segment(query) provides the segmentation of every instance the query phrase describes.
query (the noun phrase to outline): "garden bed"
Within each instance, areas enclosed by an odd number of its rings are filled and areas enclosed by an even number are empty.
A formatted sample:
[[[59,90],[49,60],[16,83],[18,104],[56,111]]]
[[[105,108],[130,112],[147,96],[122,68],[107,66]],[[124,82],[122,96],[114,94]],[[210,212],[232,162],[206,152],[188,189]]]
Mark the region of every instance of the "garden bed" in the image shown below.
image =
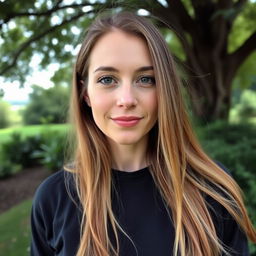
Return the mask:
[[[26,199],[32,198],[38,185],[49,175],[49,171],[42,167],[33,167],[35,168],[30,168],[22,171],[6,179],[0,180],[0,214],[7,210]]]

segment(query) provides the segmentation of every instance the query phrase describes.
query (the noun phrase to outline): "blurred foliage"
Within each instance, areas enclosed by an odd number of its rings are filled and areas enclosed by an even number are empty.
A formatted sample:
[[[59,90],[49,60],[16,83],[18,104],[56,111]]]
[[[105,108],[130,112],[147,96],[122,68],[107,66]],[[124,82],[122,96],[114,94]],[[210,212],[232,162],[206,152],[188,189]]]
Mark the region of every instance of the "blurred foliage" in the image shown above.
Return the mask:
[[[33,86],[33,91],[30,95],[30,99],[28,104],[23,112],[23,119],[25,124],[37,124],[60,123],[64,123],[67,115],[67,111],[69,102],[69,91],[67,87],[61,86],[56,86],[46,89],[39,86]]]
[[[44,129],[39,132],[39,133],[32,136],[28,136],[24,137],[20,133],[16,132],[11,135],[8,141],[1,144],[0,151],[0,178],[5,178],[14,174],[20,171],[25,168],[39,165],[43,165],[47,167],[50,171],[56,171],[62,168],[64,161],[64,156],[66,141],[67,134],[66,130],[61,130],[57,131]]]
[[[11,121],[10,119],[10,115],[11,111],[10,104],[4,101],[0,98],[0,129],[3,128],[5,128],[9,126]]]
[[[58,132],[67,132],[67,131],[69,128],[70,127],[66,124],[47,124],[43,125],[29,125],[17,127],[12,127],[4,129],[0,129],[0,145],[5,142],[9,140],[10,140],[11,137],[13,133],[20,133],[23,139],[24,138],[31,136],[36,136],[44,131],[53,132],[53,131]]]
[[[241,119],[247,119],[251,117],[256,117],[256,93],[255,91],[247,90],[243,92],[241,96],[240,105],[239,103],[237,107],[238,109],[238,113]]]
[[[74,12],[69,8],[65,8],[58,10],[52,14],[46,15],[29,15],[31,13],[43,13],[54,7],[58,1],[23,0],[22,2],[14,0],[0,2],[0,25],[3,25],[0,29],[0,41],[1,43],[0,54],[2,61],[0,65],[0,70],[3,70],[7,65],[11,64],[17,54],[22,50],[22,53],[15,62],[15,67],[4,74],[4,77],[12,81],[17,80],[23,84],[27,75],[31,73],[34,68],[45,69],[51,63],[58,63],[60,66],[58,73],[65,67],[71,67],[71,63],[73,59],[75,48],[81,40],[82,33],[80,29],[88,26],[90,16],[83,12],[81,8],[74,8]],[[41,59],[39,65],[35,67],[31,61],[34,54]],[[59,75],[54,76],[54,82],[59,79],[66,82],[65,72],[62,72],[63,77]],[[19,13],[27,13],[27,15],[18,15],[7,22],[5,22],[6,17]],[[77,13],[83,14],[83,19],[77,19],[72,22],[72,17],[77,15]],[[74,5],[79,4],[80,1],[74,1]],[[59,26],[64,20],[65,22],[63,25]]]
[[[237,122],[241,122],[248,121],[251,119],[256,118],[256,91],[254,90],[248,90],[250,89],[242,91],[239,95],[238,94],[239,99],[236,99],[236,103],[233,108],[232,108],[230,113],[231,119]]]
[[[64,160],[66,141],[67,134],[66,133],[58,132],[60,133],[52,132],[45,132],[42,134],[43,138],[43,142],[40,146],[38,150],[36,150],[33,154],[33,156],[39,159],[40,159],[40,163],[44,165],[47,169],[53,172],[60,170],[63,166]]]
[[[15,163],[11,162],[8,158],[7,159],[5,153],[3,152],[1,148],[0,149],[0,179],[6,178],[21,171],[22,167],[20,164]]]
[[[255,212],[256,206],[256,167],[255,163],[256,149],[256,127],[247,123],[233,124],[229,124],[225,122],[217,122],[212,124],[211,124],[201,130],[200,138],[204,148],[214,160],[219,161],[229,169],[232,175],[238,183],[246,196],[245,200],[255,225],[256,223],[256,216]]]
[[[38,160],[33,157],[33,153],[39,146],[41,142],[41,138],[39,134],[39,136],[35,136],[27,137],[26,139],[22,138],[21,133],[13,133],[10,139],[6,142],[1,144],[0,150],[1,154],[0,159],[0,177],[6,177],[11,175],[21,170],[22,168],[34,166],[38,164]]]
[[[233,88],[237,89],[241,89],[241,90],[250,88],[256,86],[256,51],[253,53],[252,53],[240,67],[237,73],[233,82]]]
[[[230,33],[229,36],[229,41],[228,48],[229,52],[233,52],[244,43],[244,42],[251,34],[251,33],[255,31],[255,27],[256,7],[256,2],[248,0],[246,5],[244,5],[241,10],[241,8],[237,10],[232,9],[228,12],[231,16],[232,19],[232,15],[235,14],[235,10],[239,12],[239,14],[235,20]]]

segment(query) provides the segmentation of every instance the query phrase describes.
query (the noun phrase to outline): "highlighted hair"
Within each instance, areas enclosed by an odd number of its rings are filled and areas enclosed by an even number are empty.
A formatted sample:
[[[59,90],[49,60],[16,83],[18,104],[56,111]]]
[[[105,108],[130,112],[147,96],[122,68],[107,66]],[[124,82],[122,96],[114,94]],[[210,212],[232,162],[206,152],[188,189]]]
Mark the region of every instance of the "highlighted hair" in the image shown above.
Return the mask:
[[[209,196],[224,207],[231,215],[246,234],[252,241],[256,243],[256,232],[247,214],[239,188],[235,181],[205,154],[193,133],[183,102],[180,83],[171,54],[165,41],[156,27],[144,18],[130,13],[120,13],[107,17],[102,17],[96,20],[90,27],[78,55],[74,71],[71,104],[71,116],[75,128],[76,140],[74,160],[74,166],[65,169],[74,172],[76,179],[77,192],[81,202],[83,213],[81,228],[81,241],[78,249],[77,256],[107,256],[118,255],[119,251],[118,232],[125,232],[118,224],[111,207],[111,156],[105,136],[98,128],[93,119],[91,111],[84,100],[84,96],[88,75],[89,57],[95,43],[100,37],[114,29],[118,29],[140,37],[146,42],[152,59],[156,81],[158,100],[158,122],[150,132],[150,142],[155,143],[148,150],[147,155],[150,167],[150,171],[158,188],[164,199],[167,207],[171,210],[173,224],[176,232],[173,255],[217,256],[228,252],[217,236],[210,212],[205,200],[205,196]],[[115,238],[115,245],[108,237],[109,224],[114,232]]]

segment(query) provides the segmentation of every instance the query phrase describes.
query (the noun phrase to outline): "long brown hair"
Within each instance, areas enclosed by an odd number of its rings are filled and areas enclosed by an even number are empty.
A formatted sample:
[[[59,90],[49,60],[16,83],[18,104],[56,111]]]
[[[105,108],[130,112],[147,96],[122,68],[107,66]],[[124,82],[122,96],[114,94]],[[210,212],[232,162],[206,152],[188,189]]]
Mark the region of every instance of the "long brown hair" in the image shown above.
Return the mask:
[[[180,81],[175,68],[173,59],[165,41],[156,27],[144,18],[131,13],[124,12],[109,16],[99,17],[89,28],[77,58],[74,71],[71,104],[71,113],[75,129],[76,139],[74,165],[66,169],[75,173],[77,190],[83,210],[81,229],[81,239],[77,256],[101,256],[118,255],[119,248],[118,237],[118,230],[125,233],[116,220],[111,207],[111,152],[109,152],[106,138],[96,125],[93,119],[91,111],[84,100],[88,75],[89,57],[95,42],[102,36],[115,28],[143,38],[147,44],[152,59],[155,76],[158,99],[158,118],[157,123],[150,133],[150,138],[154,145],[148,149],[149,168],[156,184],[165,201],[166,205],[171,211],[175,232],[174,255],[218,256],[226,250],[217,236],[210,212],[205,201],[205,196],[211,197],[227,209],[251,240],[256,242],[256,233],[247,214],[239,188],[235,181],[204,153],[196,138],[190,125],[181,94]],[[109,223],[114,231],[116,242],[115,247],[111,242],[108,236]]]

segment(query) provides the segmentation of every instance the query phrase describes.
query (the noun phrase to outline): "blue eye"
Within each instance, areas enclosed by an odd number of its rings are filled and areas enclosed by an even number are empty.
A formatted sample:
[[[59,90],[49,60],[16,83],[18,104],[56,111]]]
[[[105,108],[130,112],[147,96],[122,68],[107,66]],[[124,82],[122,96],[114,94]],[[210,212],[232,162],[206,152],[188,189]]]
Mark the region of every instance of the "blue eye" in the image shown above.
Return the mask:
[[[97,82],[100,83],[104,84],[105,85],[111,85],[116,83],[116,81],[110,76],[106,76],[99,78]]]
[[[144,77],[140,77],[138,81],[140,83],[144,85],[145,84],[154,85],[155,83],[155,78],[151,76],[142,76]]]

